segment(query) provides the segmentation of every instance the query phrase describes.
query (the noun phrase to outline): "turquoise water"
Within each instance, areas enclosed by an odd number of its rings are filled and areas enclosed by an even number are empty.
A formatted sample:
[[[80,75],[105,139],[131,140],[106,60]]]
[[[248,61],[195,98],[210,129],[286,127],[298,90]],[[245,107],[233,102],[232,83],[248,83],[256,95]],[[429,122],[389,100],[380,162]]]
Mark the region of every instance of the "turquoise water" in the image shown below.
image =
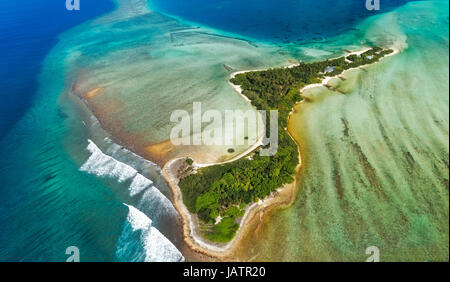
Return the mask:
[[[360,30],[350,29],[351,38],[344,37],[328,43],[325,39],[302,44],[296,44],[260,41],[255,42],[233,29],[223,30],[175,18],[156,12],[150,12],[144,3],[137,13],[131,18],[129,8],[123,5],[113,14],[98,20],[99,25],[94,29],[79,29],[76,36],[71,37],[67,47],[70,70],[69,83],[74,85],[75,94],[85,96],[92,91],[97,91],[94,96],[87,99],[89,104],[105,129],[119,139],[120,143],[149,159],[161,165],[170,159],[188,155],[199,163],[211,163],[231,159],[248,149],[258,138],[250,139],[245,146],[233,146],[234,153],[228,153],[230,146],[171,146],[169,139],[173,124],[169,122],[171,113],[178,109],[188,110],[191,114],[193,102],[202,102],[202,111],[217,110],[223,113],[227,110],[253,111],[252,107],[237,95],[227,81],[232,71],[290,65],[291,60],[315,59],[341,54],[343,49],[361,48],[361,44],[370,42],[353,41]],[[366,14],[364,4],[357,9],[359,16],[352,17],[348,14],[343,15],[342,22],[348,21],[346,29],[350,26],[354,19]],[[292,3],[282,3],[277,6],[281,10],[273,12],[281,19],[285,19],[283,11],[288,10]],[[320,1],[321,6],[308,6],[311,11],[321,11],[321,18],[325,16],[327,1]],[[266,22],[253,23],[260,31],[274,26]],[[228,132],[235,129],[234,124],[225,122],[222,126],[222,130]],[[268,10],[274,5],[272,1],[262,2],[260,7]],[[200,7],[207,8],[217,2],[208,0]],[[314,30],[328,30],[322,21]],[[347,9],[352,10],[356,1],[347,1]],[[284,34],[283,25],[275,25],[280,29],[278,34]],[[232,16],[225,13],[221,15],[226,18]],[[202,14],[218,13],[213,10]],[[262,128],[256,128],[260,136]],[[155,4],[158,9],[158,3],[153,1],[151,7]],[[135,7],[139,1],[133,2]],[[343,9],[343,1],[339,9]],[[246,12],[251,13],[247,6]]]
[[[83,11],[71,12],[67,11],[63,2],[58,0],[46,0],[44,4],[40,1],[26,1],[26,5],[21,1],[0,1],[0,39],[2,43],[0,47],[1,58],[0,63],[0,88],[8,90],[8,95],[3,95],[3,100],[0,104],[0,137],[3,137],[6,133],[23,114],[32,103],[32,97],[38,88],[37,77],[43,60],[49,51],[58,42],[58,34],[87,20],[112,10],[114,6],[112,1],[108,0],[91,1],[84,3]]]
[[[190,9],[183,5],[175,8],[174,1],[152,1],[149,6],[167,13],[151,12],[144,0],[118,0],[115,11],[65,32],[42,64],[39,86],[31,107],[0,142],[1,157],[0,260],[64,261],[67,246],[79,246],[82,261],[178,261],[190,256],[182,242],[178,216],[170,203],[171,195],[160,175],[159,167],[137,156],[133,152],[157,161],[152,145],[166,143],[172,126],[169,121],[170,113],[177,109],[192,110],[192,102],[200,101],[205,109],[253,109],[226,83],[231,71],[289,65],[289,60],[318,60],[343,54],[345,49],[356,50],[373,43],[401,48],[405,52],[368,72],[410,80],[421,79],[413,86],[388,79],[384,80],[389,91],[382,95],[372,89],[381,82],[370,76],[360,76],[355,84],[372,91],[356,91],[347,98],[358,100],[342,113],[351,127],[352,136],[368,136],[365,142],[359,139],[351,141],[368,147],[379,140],[381,151],[391,151],[395,157],[385,169],[372,154],[370,161],[378,164],[376,172],[382,175],[390,169],[401,180],[410,172],[402,161],[401,147],[421,148],[425,153],[410,152],[421,168],[411,180],[394,185],[383,177],[381,189],[394,187],[403,191],[402,197],[389,197],[389,204],[380,204],[377,211],[392,206],[399,208],[406,198],[408,206],[420,203],[416,217],[407,218],[412,226],[392,232],[394,239],[407,233],[410,239],[401,241],[400,249],[421,253],[411,244],[418,242],[427,254],[413,257],[420,260],[432,257],[445,258],[445,245],[448,253],[448,184],[448,144],[448,117],[448,71],[448,11],[448,2],[413,3],[403,9],[394,9],[404,1],[394,2],[377,17],[368,18],[362,1],[338,1],[337,6],[328,7],[328,1],[301,2],[307,11],[290,9],[295,1],[284,1],[274,7],[273,1],[261,1],[258,10],[250,9],[251,0],[237,13],[230,1],[220,6],[218,1],[204,1]],[[362,259],[359,248],[348,246],[357,242],[364,246],[382,235],[377,228],[369,230],[364,240],[345,237],[348,230],[359,230],[346,224],[365,208],[357,209],[345,219],[343,211],[339,211],[336,225],[323,224],[339,202],[331,191],[325,194],[329,208],[322,213],[315,204],[322,202],[323,192],[331,190],[329,170],[336,158],[325,157],[321,163],[305,158],[306,168],[302,188],[295,205],[267,222],[265,235],[250,244],[241,259],[256,257],[267,260]],[[330,95],[329,102],[309,111],[303,119],[314,123],[300,132],[311,155],[321,157],[327,152],[333,157],[336,133],[333,126],[341,132],[342,125],[335,111],[341,113],[342,105],[332,103],[336,97]],[[376,96],[389,111],[380,126],[392,133],[399,130],[391,124],[405,129],[403,138],[388,137],[392,145],[384,145],[373,132],[365,130],[374,126],[353,123],[375,111],[371,106],[361,107],[360,96],[368,99]],[[226,147],[177,148],[166,154],[165,159],[188,153],[207,162],[230,158]],[[337,169],[350,184],[357,175],[365,175],[360,163],[350,155],[342,170]],[[415,120],[409,114],[396,121],[400,107],[408,114],[432,99],[437,104],[429,104],[421,115],[425,121]],[[381,220],[399,213],[387,213],[367,219],[381,222],[380,228],[391,228],[396,225],[396,220]],[[428,192],[411,201],[410,183],[422,183]],[[427,202],[435,203],[437,216],[430,221]],[[344,12],[334,19],[330,28],[329,12],[335,8]],[[405,251],[389,258],[405,260],[409,254]],[[95,111],[96,119],[86,108],[80,97]],[[333,244],[333,253],[327,257],[328,244]],[[436,55],[441,59],[436,64],[428,65]],[[236,154],[247,149],[248,145],[236,148]],[[372,194],[367,193],[367,201],[377,201]],[[322,224],[328,230],[308,228]],[[373,244],[386,244],[382,237]],[[435,183],[436,190],[431,189],[426,183]],[[339,124],[332,123],[326,116],[333,117]],[[350,198],[349,203],[366,204]],[[347,149],[336,145],[342,154]],[[225,130],[233,129],[232,125],[224,125]],[[424,228],[432,230],[430,234],[423,233]],[[411,99],[411,103],[403,104],[404,99]],[[273,18],[260,17],[272,13]],[[297,12],[307,16],[294,17]],[[324,171],[325,176],[313,174]],[[312,250],[302,249],[307,244]],[[429,239],[430,246],[422,244]],[[435,83],[420,83],[429,80]]]
[[[270,1],[249,0],[245,1],[195,0],[188,1],[168,0],[151,0],[149,5],[156,10],[190,21],[214,28],[219,30],[236,34],[260,41],[278,44],[297,44],[308,43],[312,41],[324,41],[330,37],[350,31],[363,19],[378,13],[384,13],[407,2],[403,0],[383,1],[381,11],[368,11],[365,6],[365,1],[353,0],[330,1],[304,0],[298,1],[286,0]],[[333,16],[328,15],[332,10]]]
[[[38,77],[39,90],[30,96],[31,106],[10,131],[0,141],[1,158],[0,162],[1,172],[0,239],[0,261],[65,261],[68,257],[65,250],[71,245],[79,248],[81,261],[178,261],[184,258],[173,244],[180,244],[180,234],[176,227],[178,216],[164,194],[153,186],[156,185],[169,196],[160,179],[152,180],[158,177],[158,168],[134,157],[128,152],[106,142],[104,147],[115,159],[106,156],[94,145],[89,147],[88,136],[80,121],[80,114],[62,93],[66,86],[66,60],[60,55],[62,36],[60,41],[42,63],[42,70]],[[118,161],[127,161],[137,169]],[[163,234],[171,238],[170,242]],[[91,26],[91,22],[83,25]]]
[[[360,29],[365,31],[364,36],[376,42],[392,42],[402,52],[368,68],[347,74],[346,81],[333,82],[343,94],[321,87],[304,93],[311,101],[298,106],[290,127],[302,146],[303,168],[299,176],[299,193],[293,206],[271,216],[266,222],[258,240],[251,240],[244,257],[260,260],[364,261],[368,256],[364,251],[371,245],[379,248],[381,261],[449,261],[449,196],[448,192],[449,170],[449,82],[448,2],[413,2],[386,14],[371,18],[361,24]]]

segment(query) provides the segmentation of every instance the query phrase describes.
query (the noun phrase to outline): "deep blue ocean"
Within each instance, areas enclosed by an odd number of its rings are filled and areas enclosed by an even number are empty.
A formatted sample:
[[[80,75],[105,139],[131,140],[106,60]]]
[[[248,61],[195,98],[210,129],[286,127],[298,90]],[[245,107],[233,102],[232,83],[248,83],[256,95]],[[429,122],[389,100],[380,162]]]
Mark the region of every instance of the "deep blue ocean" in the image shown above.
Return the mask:
[[[77,167],[67,161],[67,157],[50,131],[43,132],[35,124],[15,126],[25,114],[32,109],[36,101],[36,93],[39,87],[38,80],[43,61],[51,49],[58,41],[59,34],[85,21],[99,16],[114,9],[113,1],[107,0],[83,1],[81,11],[66,11],[65,1],[57,0],[33,1],[0,1],[0,50],[1,54],[0,67],[0,86],[2,90],[2,101],[0,105],[0,142],[1,146],[0,181],[0,261],[64,261],[67,245],[84,244],[80,241],[89,241],[90,234],[74,230],[84,224],[76,224],[72,219],[77,218],[86,223],[82,216],[68,217],[64,206],[77,199],[63,188],[68,186],[56,179],[56,175],[69,182],[68,175],[77,171]],[[107,256],[100,251],[93,254],[84,252],[87,260],[107,260]],[[48,120],[37,118],[37,124],[48,124]],[[100,186],[95,182],[90,184],[94,191]],[[89,218],[94,221],[96,216],[91,209]],[[34,141],[36,146],[26,146]],[[60,127],[50,126],[58,131]],[[87,195],[88,201],[94,201]],[[69,172],[64,174],[63,169]],[[82,229],[86,230],[87,224]]]
[[[71,256],[65,250],[73,246],[79,249],[81,261],[175,261],[182,259],[181,253],[171,244],[177,242],[176,235],[170,236],[171,242],[164,237],[170,232],[170,224],[163,220],[171,220],[175,225],[177,216],[169,200],[154,186],[159,186],[158,179],[154,182],[138,173],[136,169],[116,159],[129,158],[131,154],[124,153],[119,146],[109,148],[117,151],[113,158],[104,154],[93,144],[88,148],[87,137],[72,126],[74,118],[80,123],[73,107],[69,106],[64,98],[60,101],[65,83],[64,58],[52,58],[61,41],[61,34],[115,9],[112,0],[91,1],[81,0],[81,11],[66,11],[64,1],[53,0],[48,1],[32,1],[25,4],[0,2],[2,53],[0,82],[4,91],[1,105],[0,172],[0,261],[64,261]],[[98,171],[115,172],[106,177],[95,177]],[[148,163],[136,164],[137,158],[131,161],[140,168]],[[82,167],[74,158],[86,163]],[[156,175],[158,168],[151,168]],[[70,150],[78,150],[75,154]]]
[[[58,34],[85,21],[96,17],[113,9],[113,2],[109,0],[83,1],[81,11],[67,11],[63,0],[48,0],[42,1],[32,0],[30,1],[0,1],[0,48],[1,57],[0,64],[0,89],[2,89],[2,103],[0,103],[0,138],[4,136],[8,130],[30,105],[32,98],[37,86],[37,75],[40,71],[41,63],[49,51],[56,43],[58,39]]]
[[[67,257],[65,251],[68,246],[80,247],[82,261],[141,260],[143,255],[133,256],[132,251],[139,247],[122,240],[134,240],[135,233],[124,237],[123,225],[130,214],[119,195],[111,188],[113,180],[102,181],[97,177],[83,173],[67,151],[65,136],[73,134],[65,123],[67,116],[58,104],[58,90],[63,90],[64,76],[56,66],[53,72],[41,72],[45,58],[57,43],[60,34],[88,20],[98,17],[114,8],[112,0],[81,0],[81,11],[67,11],[63,0],[4,1],[0,0],[0,85],[2,92],[0,109],[0,261],[64,261]],[[330,1],[326,0],[259,0],[239,1],[203,0],[152,0],[149,7],[164,13],[229,33],[275,44],[300,44],[313,41],[324,41],[333,36],[351,29],[364,18],[374,14],[366,10],[363,0]],[[383,13],[408,1],[402,0],[382,1]],[[117,253],[118,244],[125,256],[118,258]],[[112,165],[110,160],[103,156],[105,164]],[[175,244],[176,239],[168,238]]]
[[[337,1],[299,0],[282,0],[272,1],[250,0],[243,1],[193,0],[188,1],[172,0],[151,0],[150,4],[152,8],[180,18],[224,31],[272,43],[301,43],[324,40],[331,36],[345,32],[351,29],[364,18],[381,12],[385,13],[409,1],[407,0],[399,0],[381,1],[380,11],[370,11],[366,9],[365,0],[341,0]]]

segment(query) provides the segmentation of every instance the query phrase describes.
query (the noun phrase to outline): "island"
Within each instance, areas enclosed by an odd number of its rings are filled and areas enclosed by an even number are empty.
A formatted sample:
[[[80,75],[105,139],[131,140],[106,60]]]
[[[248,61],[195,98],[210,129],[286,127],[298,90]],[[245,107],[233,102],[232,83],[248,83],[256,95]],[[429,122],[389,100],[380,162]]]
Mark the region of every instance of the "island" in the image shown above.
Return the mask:
[[[174,203],[185,221],[185,239],[190,240],[196,236],[197,250],[221,251],[230,248],[230,244],[236,235],[246,216],[255,204],[270,197],[275,197],[282,187],[289,185],[294,188],[295,177],[298,171],[300,162],[300,152],[297,144],[286,129],[291,112],[295,105],[302,101],[301,92],[307,88],[326,84],[329,79],[336,77],[348,70],[375,63],[384,57],[394,55],[396,51],[375,46],[360,52],[352,52],[343,57],[310,63],[302,62],[293,66],[266,70],[241,72],[233,74],[230,81],[239,94],[245,96],[257,110],[277,110],[279,114],[278,131],[279,137],[278,152],[273,156],[260,156],[258,148],[236,160],[227,163],[205,167],[196,167],[194,160],[187,158],[175,160],[166,164],[164,171],[175,196],[175,202],[182,200],[184,207],[180,208],[180,204]]]

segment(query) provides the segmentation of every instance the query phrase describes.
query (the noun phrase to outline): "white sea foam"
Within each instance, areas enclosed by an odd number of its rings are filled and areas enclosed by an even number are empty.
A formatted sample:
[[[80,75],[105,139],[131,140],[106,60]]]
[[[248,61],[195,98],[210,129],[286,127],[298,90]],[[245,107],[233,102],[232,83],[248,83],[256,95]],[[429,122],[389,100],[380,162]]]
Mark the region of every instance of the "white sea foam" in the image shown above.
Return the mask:
[[[161,216],[165,215],[169,216],[173,216],[176,212],[171,202],[154,186],[152,181],[141,174],[133,167],[129,165],[119,161],[115,158],[103,153],[93,141],[88,140],[89,144],[87,148],[92,154],[85,163],[81,166],[80,170],[102,177],[109,177],[116,178],[120,182],[131,181],[129,188],[129,196],[134,197],[144,192],[139,204],[139,208],[147,214],[150,214],[158,223]],[[108,149],[107,152],[118,157],[124,158],[124,155],[119,156],[118,152],[121,147],[113,143]],[[132,154],[130,161],[141,162],[138,158],[134,158],[135,155],[127,151],[127,153]],[[141,163],[135,165],[142,167]]]
[[[170,201],[156,188],[153,186],[145,190],[145,191],[140,202],[137,207],[143,212],[151,216],[155,223],[158,223],[165,218],[170,217],[174,220],[178,215],[175,209]]]
[[[129,213],[127,217],[127,221],[129,222],[131,226],[133,231],[136,231],[142,229],[147,229],[151,226],[152,222],[150,218],[149,218],[144,214],[135,208],[135,207],[128,205],[124,204],[129,208]]]
[[[123,163],[117,161],[113,158],[109,156],[104,154],[90,139],[89,144],[87,148],[92,154],[85,163],[81,166],[80,170],[103,177],[109,176],[112,177],[117,177],[119,182],[123,182],[136,176],[137,172],[134,168]]]
[[[87,161],[81,166],[80,170],[92,174],[102,177],[109,177],[117,179],[120,182],[131,181],[129,188],[130,197],[135,197],[143,192],[139,205],[141,211],[132,206],[127,205],[129,209],[126,223],[116,246],[116,259],[123,261],[152,261],[150,262],[181,261],[185,259],[174,245],[157,229],[153,226],[153,222],[146,214],[154,218],[156,223],[160,221],[164,216],[175,216],[176,212],[171,202],[154,186],[152,181],[141,174],[131,166],[121,162],[110,156],[103,153],[93,141],[88,140],[89,144],[87,148],[91,154]],[[113,144],[107,151],[116,152],[120,146]]]
[[[99,149],[95,143],[88,139],[89,144],[87,148],[91,153],[91,155],[85,163],[81,166],[80,170],[102,177],[111,177],[116,178],[122,183],[128,180],[131,180],[130,191],[130,196],[135,196],[153,184],[153,182],[139,173],[136,169],[126,164],[121,162],[110,156],[105,154]]]
[[[151,186],[153,182],[146,178],[140,174],[138,174],[134,177],[129,189],[130,191],[130,196],[132,196],[132,197],[140,193],[147,188]]]
[[[116,248],[116,258],[120,261],[134,261],[157,262],[175,262],[184,261],[184,257],[182,255],[174,245],[155,228],[152,225],[151,219],[133,206],[126,205],[129,209],[129,211],[125,225]],[[140,244],[136,245],[134,239],[138,236]]]

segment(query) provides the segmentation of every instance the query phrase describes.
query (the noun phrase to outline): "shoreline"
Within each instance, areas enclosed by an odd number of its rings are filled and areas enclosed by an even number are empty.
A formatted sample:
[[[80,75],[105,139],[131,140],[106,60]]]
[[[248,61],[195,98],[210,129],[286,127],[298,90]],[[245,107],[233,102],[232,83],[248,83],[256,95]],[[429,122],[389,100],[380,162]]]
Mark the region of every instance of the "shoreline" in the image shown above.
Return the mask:
[[[269,211],[275,207],[284,206],[290,206],[295,198],[297,187],[297,179],[295,178],[293,183],[284,185],[269,195],[266,199],[253,203],[245,209],[245,213],[240,222],[240,226],[236,233],[235,237],[229,242],[225,244],[212,242],[202,237],[199,233],[199,229],[198,220],[195,215],[189,212],[183,202],[181,190],[178,185],[179,179],[175,174],[176,164],[181,161],[184,162],[186,158],[179,158],[169,161],[162,169],[162,174],[172,191],[174,200],[173,204],[175,208],[179,213],[182,220],[183,234],[183,238],[188,247],[193,251],[211,258],[227,260],[236,260],[230,255],[239,247],[239,243],[247,233],[248,226],[246,223],[251,222],[259,213],[261,218]],[[296,168],[296,177],[301,169],[301,155],[299,154],[299,163]],[[300,149],[297,143],[297,145],[300,153]]]
[[[296,168],[296,173],[293,183],[284,185],[273,192],[263,200],[253,203],[247,207],[245,213],[240,222],[240,226],[232,240],[225,244],[212,242],[202,237],[199,233],[199,229],[198,220],[195,215],[189,212],[183,202],[181,190],[178,184],[180,180],[174,171],[173,171],[177,162],[185,160],[187,158],[178,158],[170,160],[162,167],[162,174],[172,191],[174,200],[173,205],[180,215],[183,227],[183,237],[185,242],[189,247],[193,251],[212,258],[221,259],[234,259],[230,256],[238,247],[240,242],[247,233],[248,225],[247,223],[253,220],[258,214],[263,213],[260,216],[261,223],[266,213],[277,207],[289,207],[293,202],[296,195],[298,181],[297,177],[300,171],[302,165],[301,150],[300,145],[290,132],[288,128],[285,129],[292,140],[296,143],[299,154],[299,163]],[[199,164],[193,163],[195,167],[200,168],[228,163],[232,162],[247,156],[261,146],[262,142],[262,138],[247,150],[235,157],[225,162],[208,164]],[[324,86],[332,79],[337,78],[345,73],[345,72],[374,64],[375,63],[348,69],[338,75],[329,77],[327,76],[322,79],[321,83],[309,84],[300,89],[300,93],[306,90],[320,86]],[[240,86],[232,84],[230,80],[239,74],[256,71],[263,71],[264,69],[258,70],[245,70],[232,73],[228,81],[229,85],[245,100],[251,104],[251,100],[243,94]],[[371,48],[364,48],[366,49],[345,54],[346,57],[354,54],[358,56]],[[306,100],[301,100],[294,105],[288,117],[288,125],[296,106]],[[397,48],[392,48],[393,52],[385,56],[381,59],[398,54],[400,52]],[[292,68],[299,64],[293,64],[284,68]],[[284,199],[287,194],[288,198]]]
[[[236,258],[232,256],[241,245],[240,243],[248,233],[248,230],[255,219],[258,220],[258,230],[260,224],[264,222],[266,214],[276,208],[285,208],[292,205],[297,194],[298,178],[302,166],[301,149],[300,144],[293,136],[289,130],[289,125],[285,129],[290,137],[297,145],[297,149],[299,156],[299,162],[296,168],[296,172],[293,183],[287,184],[277,189],[264,199],[257,202],[252,203],[245,208],[245,212],[243,216],[240,220],[240,225],[233,239],[227,243],[215,243],[203,237],[200,233],[200,227],[196,215],[189,212],[183,202],[181,190],[178,185],[180,179],[178,176],[178,171],[180,160],[184,161],[191,156],[181,156],[169,160],[160,167],[161,171],[161,175],[171,191],[173,199],[172,204],[179,214],[181,220],[182,236],[184,243],[189,250],[200,255],[214,259],[230,261],[236,261]],[[244,152],[226,161],[213,163],[203,164],[194,162],[194,169],[230,163],[248,156],[262,145],[263,135],[250,147]],[[231,73],[227,83],[245,100],[253,107],[250,99],[242,93],[241,87],[233,84],[230,80],[238,74],[257,71],[263,71],[267,69],[258,69],[254,70],[244,70]],[[336,78],[343,74],[347,71],[360,68],[371,65],[371,63],[366,65],[357,67],[346,70],[340,74],[332,77],[324,77],[320,83],[311,84],[307,85],[300,89],[300,95],[304,91],[308,89],[320,86],[325,86],[331,79]],[[84,103],[95,118],[95,112],[84,97],[74,93]],[[296,105],[307,100],[303,99],[293,106],[287,118],[287,124],[289,124]],[[385,58],[399,53],[399,49],[393,48],[394,52],[383,57],[381,60]],[[371,48],[369,48],[361,51],[352,52],[345,55],[360,54]],[[286,66],[283,68],[293,68],[301,63]],[[114,140],[114,135],[107,133]],[[135,150],[131,150],[139,155]],[[117,142],[118,145],[123,142]]]
[[[311,84],[307,85],[302,88],[301,88],[300,92],[302,92],[306,90],[321,86],[326,86],[330,80],[337,78],[338,78],[345,73],[352,70],[359,69],[372,65],[379,62],[373,62],[373,63],[360,66],[354,68],[350,68],[346,70],[344,70],[341,74],[334,76],[325,76],[320,83]],[[396,48],[390,47],[393,51],[392,53],[385,55],[382,59],[381,57],[380,61],[383,60],[388,57],[393,56],[401,52],[400,51],[400,50]],[[363,50],[359,51],[352,52],[345,55],[346,57],[352,55],[358,55],[358,56],[363,53],[370,49],[371,48],[368,48]]]
[[[196,168],[203,168],[217,165],[221,165],[233,162],[247,156],[256,150],[260,147],[263,146],[263,140],[264,136],[260,137],[256,143],[255,143],[245,151],[230,159],[222,162],[210,163],[207,164],[195,163]],[[174,159],[173,160],[174,160],[185,159],[182,157]],[[172,160],[168,160],[170,161],[166,163],[168,163]]]

